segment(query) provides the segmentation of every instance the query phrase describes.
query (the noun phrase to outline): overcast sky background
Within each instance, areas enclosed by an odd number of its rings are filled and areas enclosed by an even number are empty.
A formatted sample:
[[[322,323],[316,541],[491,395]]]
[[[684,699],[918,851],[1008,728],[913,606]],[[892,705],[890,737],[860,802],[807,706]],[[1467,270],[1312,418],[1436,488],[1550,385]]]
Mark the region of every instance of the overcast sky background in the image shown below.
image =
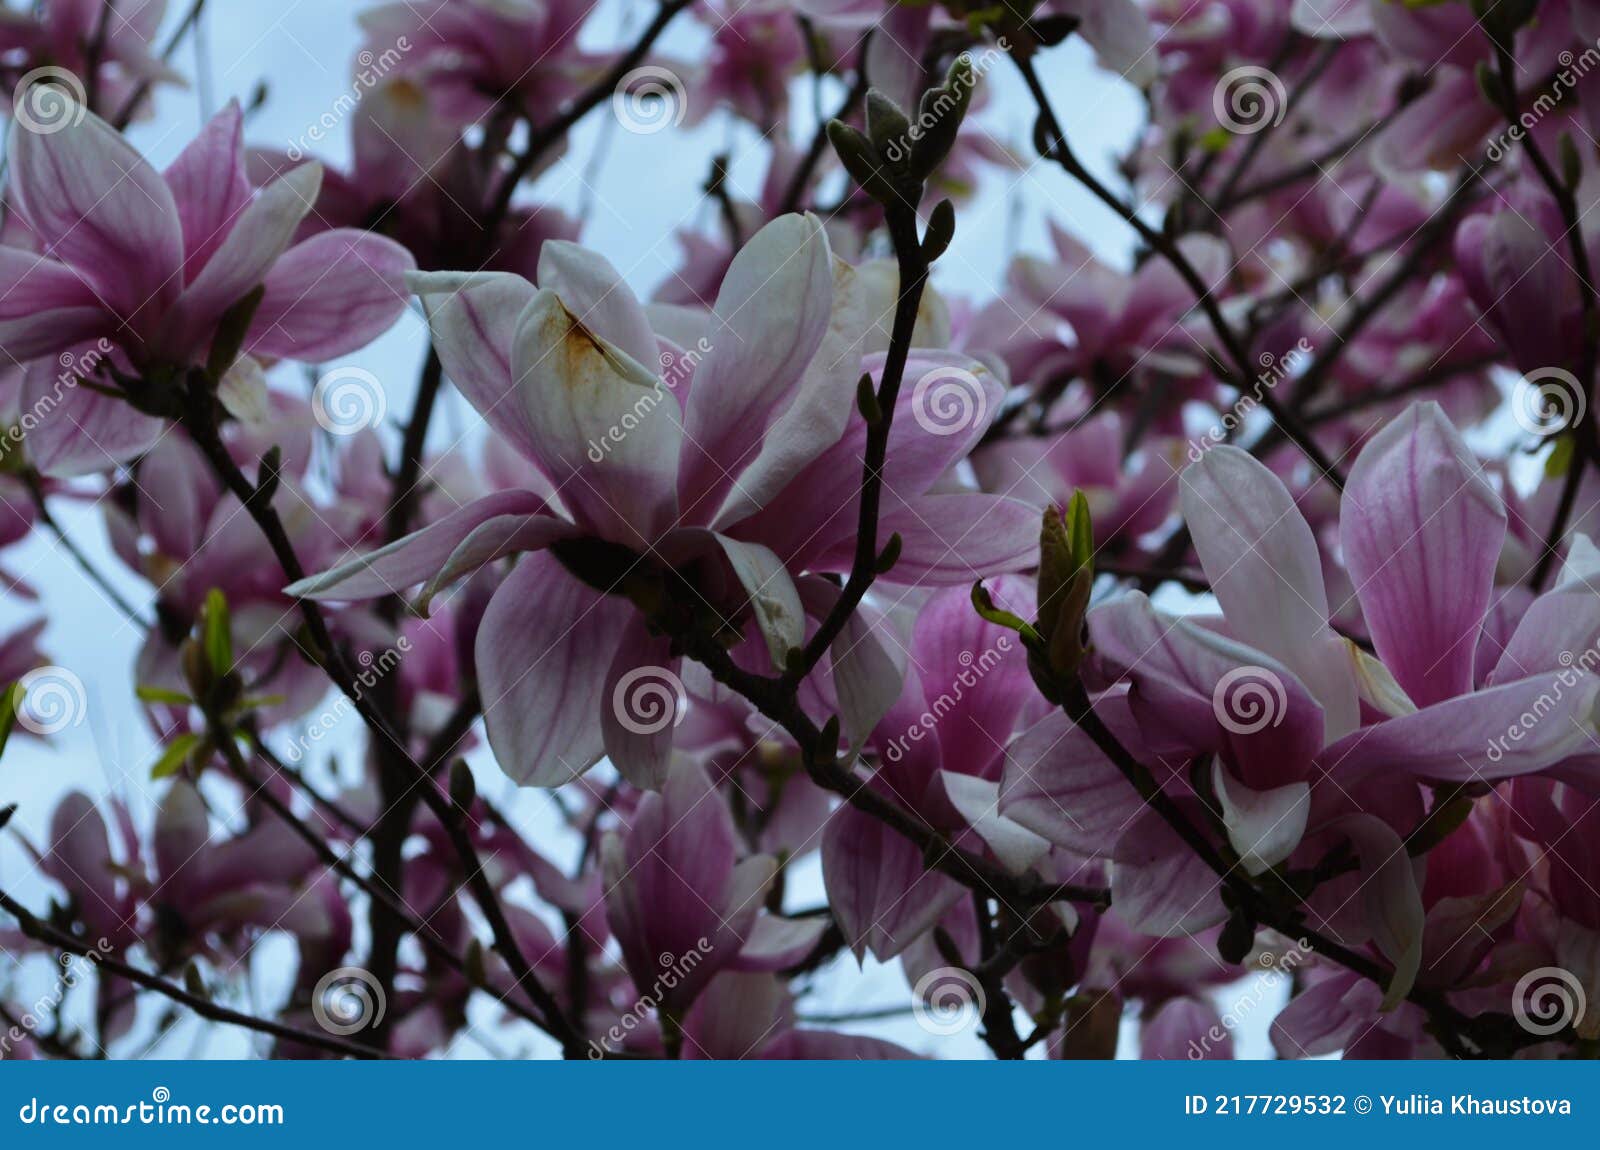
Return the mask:
[[[136,632],[41,531],[4,556],[6,567],[41,590],[40,603],[0,600],[0,626],[8,630],[42,614],[51,620],[42,643],[50,659],[83,680],[88,698],[82,722],[46,740],[15,736],[0,768],[0,801],[21,804],[12,826],[35,843],[42,842],[55,801],[70,788],[125,798],[145,826],[156,797],[147,775],[159,749],[131,694]],[[248,123],[249,143],[281,149],[300,137],[348,92],[358,43],[358,0],[211,0],[204,21],[202,53],[186,46],[175,63],[190,76],[205,63],[204,79],[186,91],[161,90],[155,120],[134,127],[130,137],[159,169],[171,161],[212,111],[235,96],[247,105],[259,82],[267,83],[268,99]],[[724,150],[734,157],[729,178],[742,196],[755,199],[765,167],[764,147],[753,130],[715,114],[698,127],[637,136],[619,130],[604,107],[581,125],[567,154],[526,194],[575,212],[589,204],[583,242],[610,258],[643,296],[666,277],[679,256],[671,234],[686,221],[710,227],[716,215],[701,191],[712,155]],[[949,295],[982,299],[1001,288],[1006,264],[1016,251],[1048,253],[1044,220],[1052,218],[1114,260],[1127,260],[1128,230],[1054,167],[1029,164],[1018,170],[988,169],[976,200],[959,212],[956,242],[937,267],[936,282]],[[1113,156],[1133,138],[1141,119],[1134,90],[1094,67],[1088,53],[1075,41],[1045,56],[1043,71],[1070,139],[1098,174],[1117,184]],[[413,312],[374,345],[342,361],[375,373],[384,385],[391,420],[404,419],[424,351],[424,326]],[[858,976],[848,958],[801,1010],[814,1014],[907,1003],[908,989],[897,968],[869,967]],[[980,119],[988,131],[1027,158],[1033,117],[1025,89],[1003,62],[985,75],[990,97]],[[481,788],[498,799],[542,848],[562,836],[548,795],[512,788],[482,750],[472,757]],[[126,573],[106,548],[103,521],[94,506],[64,506],[57,512],[71,534],[137,605],[148,607],[149,588]],[[147,1049],[150,1057],[239,1056],[259,1041],[230,1029],[184,1024]],[[552,1045],[497,1026],[495,1012],[478,996],[473,1037],[458,1043],[453,1055],[552,1050]],[[648,19],[654,5],[637,0],[604,0],[585,32],[590,47],[613,46]],[[10,835],[0,838],[0,883],[33,906],[43,906],[52,890]],[[280,940],[264,943],[271,958],[254,963],[256,983],[238,1004],[278,1002],[293,970],[293,948]],[[906,1018],[864,1028],[920,1051],[982,1055],[975,1028],[956,1039],[935,1039]],[[473,432],[477,417],[448,391],[434,428],[441,444]],[[693,60],[708,38],[704,26],[681,16],[660,45],[665,53]],[[790,883],[797,904],[822,896],[815,854]],[[362,742],[356,719],[322,745],[343,753],[348,772]],[[333,166],[349,165],[348,138],[336,131],[319,152]],[[1260,1023],[1241,1030],[1241,1054],[1263,1055],[1266,1046]],[[36,959],[12,998],[20,1002],[49,975]],[[810,138],[808,91],[795,101],[797,140]],[[283,386],[304,387],[303,373],[291,366],[277,376]],[[171,25],[187,4],[172,0]]]

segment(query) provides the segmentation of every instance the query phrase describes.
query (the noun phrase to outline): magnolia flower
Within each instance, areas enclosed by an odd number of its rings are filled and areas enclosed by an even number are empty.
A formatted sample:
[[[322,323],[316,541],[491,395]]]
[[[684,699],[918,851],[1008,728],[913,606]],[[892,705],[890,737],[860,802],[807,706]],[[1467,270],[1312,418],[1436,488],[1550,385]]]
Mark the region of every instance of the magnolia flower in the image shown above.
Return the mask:
[[[183,78],[153,52],[153,43],[167,9],[167,0],[42,0],[27,14],[6,7],[0,10],[0,56],[7,58],[8,72],[19,56],[28,61],[20,66],[25,75],[31,67],[40,67],[51,80],[86,94],[92,76],[99,111],[122,113],[143,90],[156,83],[184,83]],[[7,95],[18,121],[32,117],[53,124],[71,115],[54,91],[48,93],[36,84]],[[143,100],[134,113],[146,111]]]
[[[1500,498],[1437,405],[1421,403],[1372,438],[1351,469],[1341,512],[1342,551],[1377,658],[1331,631],[1321,560],[1313,536],[1280,480],[1242,450],[1218,446],[1182,476],[1182,502],[1201,562],[1224,614],[1218,619],[1164,617],[1139,593],[1092,609],[1088,626],[1099,660],[1116,683],[1095,702],[1096,712],[1199,822],[1206,818],[1189,791],[1189,765],[1199,760],[1233,850],[1251,875],[1292,859],[1311,864],[1339,839],[1347,839],[1361,862],[1367,926],[1400,971],[1389,995],[1410,986],[1419,962],[1423,909],[1401,840],[1422,816],[1419,782],[1487,782],[1554,769],[1592,782],[1600,676],[1570,653],[1600,636],[1600,599],[1569,560],[1569,581],[1532,603],[1485,682],[1475,680],[1475,652],[1490,602],[1506,519]],[[1054,713],[1026,733],[1008,753],[999,811],[1056,843],[1112,858],[1115,906],[1136,928],[1156,933],[1198,929],[1224,917],[1215,878],[1065,716]]]
[[[363,57],[368,68],[381,68],[390,76],[404,76],[430,92],[441,115],[454,125],[468,125],[492,113],[501,101],[526,109],[559,108],[607,65],[608,58],[579,49],[576,39],[596,0],[397,0],[364,10],[358,17],[365,36]]]
[[[851,401],[862,371],[880,372],[884,357],[858,350],[873,320],[851,267],[834,259],[817,219],[790,214],[760,230],[733,261],[711,313],[645,310],[606,260],[573,244],[548,243],[540,259],[540,288],[510,274],[419,274],[411,281],[425,302],[439,355],[462,394],[543,477],[539,490],[506,490],[467,505],[421,532],[290,587],[291,594],[322,599],[366,599],[425,583],[421,606],[452,581],[502,556],[525,554],[491,600],[478,633],[476,660],[489,740],[506,773],[526,785],[557,786],[584,772],[606,753],[635,784],[656,787],[666,773],[679,706],[679,656],[618,591],[624,578],[668,566],[686,575],[724,623],[756,626],[735,654],[750,667],[779,665],[805,638],[808,613],[793,575],[847,570],[853,556],[866,425]],[[956,583],[1021,566],[1037,544],[1033,513],[1018,501],[937,487],[976,441],[999,400],[1000,387],[981,365],[950,354],[918,351],[907,367],[883,482],[881,535],[901,534],[901,559],[887,577],[905,583]],[[621,566],[580,579],[550,547],[602,543]],[[967,410],[941,422],[934,387],[955,388]]]
[[[678,1018],[719,970],[776,971],[797,962],[809,952],[827,925],[823,919],[785,919],[762,914],[764,893],[779,867],[773,856],[757,855],[740,860],[738,838],[730,813],[701,767],[680,759],[660,792],[643,797],[625,835],[608,836],[601,851],[607,921],[621,948],[630,977],[638,989]]]
[[[1030,683],[1025,652],[1014,634],[976,615],[967,590],[956,588],[934,594],[921,610],[899,674],[881,668],[879,678],[904,679],[904,687],[866,740],[881,765],[870,785],[932,826],[966,838],[965,846],[991,849],[1011,870],[1025,871],[1047,851],[1048,842],[997,813],[996,804],[1003,751],[1022,712],[1032,703],[1035,716],[1043,705]],[[830,818],[821,837],[824,876],[835,919],[858,956],[870,949],[878,959],[890,959],[927,933],[965,892],[953,879],[928,867],[918,845],[877,819],[847,805]],[[1032,602],[1033,589],[1016,576],[995,580],[991,593],[1002,603]]]
[[[15,130],[10,134],[11,203],[37,250],[0,245],[0,342],[17,361],[33,360],[18,401],[24,409],[52,411],[28,436],[29,456],[41,470],[64,473],[99,470],[146,450],[161,435],[162,423],[88,387],[76,387],[76,374],[94,377],[105,365],[156,376],[204,364],[225,315],[259,287],[264,289],[240,348],[246,356],[323,360],[360,348],[392,324],[405,305],[402,274],[415,265],[405,250],[389,241],[355,230],[333,230],[290,246],[296,228],[317,197],[321,167],[303,164],[253,195],[242,164],[242,112],[235,101],[212,119],[165,173],[158,173],[109,125],[88,111],[51,133]],[[63,364],[82,364],[60,380]]]

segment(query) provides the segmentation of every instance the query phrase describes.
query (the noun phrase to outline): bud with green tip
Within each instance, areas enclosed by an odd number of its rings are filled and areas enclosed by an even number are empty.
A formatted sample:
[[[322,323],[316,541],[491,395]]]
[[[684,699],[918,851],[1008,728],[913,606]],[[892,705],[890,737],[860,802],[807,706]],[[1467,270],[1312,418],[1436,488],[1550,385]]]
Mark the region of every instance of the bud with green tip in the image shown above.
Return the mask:
[[[1087,501],[1082,492],[1075,492],[1068,504],[1064,518],[1054,507],[1045,510],[1041,534],[1041,552],[1038,585],[1038,630],[1044,641],[1047,665],[1056,676],[1068,678],[1075,674],[1086,652],[1083,638],[1084,618],[1093,584],[1093,533]]]

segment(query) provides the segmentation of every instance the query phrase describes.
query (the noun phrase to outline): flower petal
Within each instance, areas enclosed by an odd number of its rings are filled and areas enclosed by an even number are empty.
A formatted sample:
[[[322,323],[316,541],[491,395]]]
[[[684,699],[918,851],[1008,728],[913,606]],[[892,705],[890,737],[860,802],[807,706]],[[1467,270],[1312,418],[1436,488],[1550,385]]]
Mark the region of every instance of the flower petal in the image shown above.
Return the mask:
[[[512,354],[512,368],[531,439],[533,458],[560,488],[562,498],[580,525],[607,539],[637,547],[652,544],[672,525],[676,514],[676,478],[683,431],[675,400],[652,372],[613,345],[587,330],[553,291],[541,290],[528,306],[519,323]]]
[[[165,181],[122,136],[94,113],[67,116],[59,130],[47,133],[16,129],[10,133],[10,164],[18,212],[51,255],[79,270],[95,284],[107,304],[130,320],[148,306],[157,315],[177,297],[182,287],[183,239],[176,203]]]
[[[1377,654],[1412,701],[1422,707],[1472,690],[1475,648],[1491,593],[1507,519],[1503,504],[1438,404],[1416,404],[1384,427],[1367,444],[1351,469],[1341,506],[1341,545]]]
[[[386,238],[350,229],[338,229],[318,234],[288,249],[265,278],[266,291],[252,322],[249,351],[307,362],[327,360],[361,348],[391,327],[406,307],[407,294],[404,277],[415,266],[410,252]]]
[[[1274,657],[1295,673],[1323,707],[1326,744],[1358,726],[1358,703],[1346,645],[1328,626],[1329,615],[1319,550],[1310,529],[1281,480],[1245,451],[1225,444],[1215,448],[1181,474],[1182,507],[1201,562],[1234,637]]]
[[[610,665],[632,609],[627,603],[595,592],[570,575],[548,551],[526,555],[494,593],[480,625],[476,642],[476,661],[488,740],[504,772],[522,786],[559,787],[584,773],[603,755],[602,708],[610,704],[604,692]]]
[[[757,457],[765,432],[792,397],[827,332],[832,307],[832,258],[825,232],[815,216],[791,214],[778,218],[761,229],[740,249],[723,280],[708,337],[710,348],[697,370],[684,413],[686,447],[679,493],[683,506],[698,519],[709,521],[717,512],[734,476]]]
[[[511,366],[512,350],[518,321],[537,292],[532,284],[520,276],[502,272],[412,272],[406,276],[407,286],[418,295],[426,312],[434,345],[446,373],[467,402],[526,459],[534,460],[533,436],[527,422],[527,413],[518,398]]]
[[[544,507],[543,501],[530,493],[512,491],[495,494],[466,505],[425,528],[322,573],[308,577],[284,588],[287,595],[320,600],[358,600],[399,593],[438,575],[451,561],[454,554],[479,526],[501,517],[537,515]],[[550,516],[550,532],[570,531],[570,526]]]

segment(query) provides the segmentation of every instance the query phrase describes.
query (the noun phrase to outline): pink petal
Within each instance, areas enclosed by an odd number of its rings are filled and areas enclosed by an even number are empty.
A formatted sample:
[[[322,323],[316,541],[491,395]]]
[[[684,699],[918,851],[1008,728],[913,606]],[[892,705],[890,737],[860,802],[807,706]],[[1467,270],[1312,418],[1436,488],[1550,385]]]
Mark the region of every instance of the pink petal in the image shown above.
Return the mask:
[[[888,499],[878,527],[882,542],[897,531],[902,537],[901,555],[893,568],[882,577],[883,582],[911,585],[968,585],[978,579],[1025,569],[1037,564],[1039,521],[1036,509],[1018,500],[984,494],[928,495],[894,508]],[[844,570],[850,565],[843,543],[814,562],[823,569]]]
[[[213,339],[217,323],[226,312],[262,284],[291,241],[298,224],[315,202],[321,178],[321,166],[309,164],[296,168],[264,188],[241,213],[197,277],[188,283],[166,323],[161,339],[164,353],[176,359],[198,356],[203,358]],[[259,327],[263,319],[259,306],[254,326]]]
[[[1505,507],[1441,409],[1432,402],[1415,405],[1372,437],[1351,469],[1341,506],[1341,545],[1377,654],[1419,708],[1472,690],[1475,646],[1490,597],[1506,523]]]
[[[605,702],[599,715],[606,755],[631,784],[645,790],[658,790],[667,779],[672,753],[674,730],[684,717],[687,701],[678,672],[682,660],[672,654],[670,637],[651,634],[642,614],[631,618],[618,643],[604,682]]]
[[[116,321],[93,287],[68,265],[23,249],[0,245],[0,341],[11,361],[23,363],[36,357],[54,354],[112,330]]]
[[[211,119],[163,175],[171,191],[178,211],[184,238],[184,280],[191,283],[230,232],[251,199],[251,188],[242,164],[243,115],[237,100],[231,100],[225,108]]]
[[[610,662],[633,609],[624,601],[598,594],[574,578],[547,551],[526,555],[494,594],[477,633],[476,660],[488,739],[502,770],[523,786],[559,786],[584,773],[602,756],[601,708],[610,705],[604,690]]]
[[[1144,807],[1138,792],[1082,729],[1060,710],[1052,710],[1007,748],[998,804],[999,813],[1057,845],[1087,856],[1102,856],[1133,824]],[[1108,694],[1094,701],[1094,710],[1121,742],[1144,761],[1148,760],[1139,742],[1139,730],[1122,695]]]
[[[1026,653],[1017,635],[980,617],[972,607],[970,590],[957,586],[933,595],[924,605],[917,618],[911,649],[912,660],[922,669],[922,690],[930,709],[939,716],[942,759],[945,768],[970,775],[993,777],[998,774],[998,761],[1032,688]],[[1019,577],[1001,577],[988,586],[997,604],[1026,615],[1033,599],[1033,588]]]
[[[947,909],[961,899],[964,889],[947,876],[926,868],[920,851],[910,841],[875,818],[847,806],[839,809],[830,819],[823,834],[822,859],[827,897],[846,940],[858,956],[869,950],[880,960],[892,959],[937,923]]]
[[[488,496],[463,507],[418,532],[285,588],[285,594],[312,599],[365,599],[401,592],[438,574],[474,530],[497,517],[537,515],[543,508],[543,501],[530,493],[512,491]],[[562,521],[550,518],[552,536],[563,528]]]
[[[1363,879],[1360,890],[1369,928],[1379,949],[1395,964],[1395,971],[1385,992],[1383,1010],[1391,1009],[1410,992],[1420,968],[1424,927],[1424,912],[1414,864],[1398,834],[1381,819],[1366,814],[1349,815],[1337,821],[1332,828],[1348,836],[1359,860]]]
[[[526,309],[518,326],[511,362],[520,400],[526,414],[534,459],[556,483],[579,525],[607,539],[639,548],[654,542],[673,524],[676,514],[676,479],[682,431],[675,399],[653,374],[619,349],[585,329],[552,291],[541,290]]]
[[[832,307],[832,257],[825,233],[815,216],[788,215],[765,226],[739,251],[722,282],[709,335],[710,350],[699,366],[683,417],[687,443],[679,496],[688,512],[709,521],[720,505],[731,478],[757,457],[764,432],[791,397],[826,333]]]
[[[1289,668],[1259,651],[1226,638],[1188,618],[1161,616],[1141,592],[1130,592],[1089,612],[1089,630],[1098,656],[1108,673],[1127,677],[1134,687],[1128,698],[1146,743],[1166,754],[1189,757],[1202,752],[1225,751],[1246,784],[1266,789],[1304,778],[1322,743],[1324,720],[1321,708]]]
[[[82,386],[64,386],[63,375],[70,379],[55,359],[42,359],[28,365],[21,396],[22,409],[35,420],[25,435],[30,462],[44,474],[63,477],[100,473],[133,459],[157,443],[167,430],[163,420],[136,412],[125,401]],[[88,351],[71,358],[81,362]]]
[[[554,291],[583,326],[619,348],[643,366],[655,367],[658,354],[658,343],[643,308],[615,268],[604,257],[577,244],[565,241],[552,241],[543,245],[539,255],[538,280],[539,288]]]
[[[824,336],[794,391],[793,399],[766,431],[757,456],[738,475],[712,525],[718,526],[735,523],[765,506],[810,463],[839,441],[856,410],[854,395],[861,372],[861,348],[875,315],[869,313],[864,290],[853,267],[835,256],[833,263],[832,309]]]
[[[518,321],[537,290],[523,277],[501,272],[413,272],[405,278],[408,286],[418,295],[427,314],[435,348],[450,379],[460,393],[523,458],[534,461],[534,438],[527,413],[517,396],[511,367],[512,349]]]
[[[781,1034],[762,1049],[762,1059],[801,1060],[902,1060],[918,1058],[911,1051],[885,1040],[831,1031],[794,1029]]]
[[[1331,631],[1319,550],[1309,527],[1282,482],[1271,471],[1242,450],[1226,445],[1215,448],[1181,474],[1182,506],[1199,558],[1235,638],[1274,657],[1296,674],[1324,709],[1325,743],[1337,739],[1358,725],[1358,704],[1346,643]]]
[[[1234,1051],[1232,1033],[1223,1026],[1222,1018],[1211,1004],[1189,996],[1180,996],[1167,1001],[1142,1025],[1140,1035],[1140,1057],[1146,1060],[1231,1060]]]
[[[391,327],[406,307],[405,275],[414,268],[414,260],[404,248],[386,238],[350,229],[338,229],[313,236],[287,250],[265,278],[266,292],[254,319],[249,346],[251,352],[309,362],[330,359],[360,349]]]
[[[1597,708],[1600,704],[1600,677],[1568,668],[1554,673],[1542,673],[1452,699],[1359,730],[1325,750],[1318,761],[1346,786],[1374,772],[1401,772],[1410,777],[1467,782],[1507,778],[1548,769],[1574,756],[1591,754],[1597,735]]]
[[[1219,895],[1221,884],[1217,876],[1157,813],[1146,809],[1116,843],[1113,855],[1112,896],[1118,915],[1139,932],[1163,936],[1182,932],[1193,933],[1219,923],[1228,915]]]
[[[78,269],[95,283],[106,302],[124,318],[132,318],[147,306],[158,316],[177,296],[182,286],[183,238],[176,205],[168,185],[125,139],[95,114],[86,111],[80,121],[69,117],[61,129],[51,133],[15,131],[10,134],[10,164],[19,214],[52,256]]]

